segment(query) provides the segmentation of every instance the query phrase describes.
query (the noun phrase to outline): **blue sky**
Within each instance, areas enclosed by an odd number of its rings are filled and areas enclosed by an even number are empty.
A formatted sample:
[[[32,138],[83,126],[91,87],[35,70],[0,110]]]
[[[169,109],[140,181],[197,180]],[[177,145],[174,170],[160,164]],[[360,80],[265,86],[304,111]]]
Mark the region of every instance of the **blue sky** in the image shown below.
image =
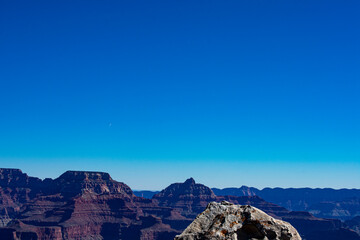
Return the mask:
[[[110,1],[10,1],[2,0],[0,11],[0,166],[19,168],[28,173],[42,178],[59,176],[65,170],[94,170],[110,172],[115,180],[123,181],[135,189],[160,189],[173,182],[180,182],[189,177],[212,187],[225,187],[247,185],[257,187],[310,187],[359,188],[360,176],[360,34],[359,1]]]

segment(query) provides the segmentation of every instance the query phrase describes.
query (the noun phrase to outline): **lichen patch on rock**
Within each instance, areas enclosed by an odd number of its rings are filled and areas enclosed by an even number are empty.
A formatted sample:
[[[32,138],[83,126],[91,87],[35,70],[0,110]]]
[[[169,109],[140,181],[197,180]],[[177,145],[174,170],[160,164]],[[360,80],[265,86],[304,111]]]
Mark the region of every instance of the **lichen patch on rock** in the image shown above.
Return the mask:
[[[181,235],[176,236],[175,240],[247,240],[251,239],[272,240],[302,240],[296,229],[290,223],[275,219],[257,208],[247,205],[235,205],[225,201],[220,203],[214,202],[209,203],[205,211],[198,215],[196,219],[187,227]]]

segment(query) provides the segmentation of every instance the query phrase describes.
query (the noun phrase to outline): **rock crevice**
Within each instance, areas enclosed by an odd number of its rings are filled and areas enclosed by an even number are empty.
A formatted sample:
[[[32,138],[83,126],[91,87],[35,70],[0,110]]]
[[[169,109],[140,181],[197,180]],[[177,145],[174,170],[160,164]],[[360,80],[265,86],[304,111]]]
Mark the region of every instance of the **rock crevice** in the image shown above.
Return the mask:
[[[224,201],[220,203],[214,202],[209,203],[206,209],[186,228],[182,234],[177,236],[174,240],[246,240],[251,239],[274,240],[302,240],[296,229],[288,223],[280,220],[275,219],[257,208],[247,205],[235,205],[228,202]]]

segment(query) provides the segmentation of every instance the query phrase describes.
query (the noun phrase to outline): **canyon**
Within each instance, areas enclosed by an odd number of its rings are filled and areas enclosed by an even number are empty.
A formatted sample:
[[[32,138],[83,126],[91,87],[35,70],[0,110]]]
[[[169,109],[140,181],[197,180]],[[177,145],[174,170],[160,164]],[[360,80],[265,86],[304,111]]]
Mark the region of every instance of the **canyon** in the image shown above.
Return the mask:
[[[29,176],[18,169],[0,169],[0,233],[1,239],[9,240],[40,239],[100,239],[110,240],[119,239],[159,240],[172,239],[179,234],[207,207],[210,202],[227,202],[242,205],[250,205],[264,212],[275,219],[287,221],[297,229],[302,238],[307,240],[336,239],[340,240],[339,236],[345,236],[349,240],[360,240],[357,218],[348,224],[339,219],[323,218],[316,216],[306,211],[292,211],[277,203],[265,199],[254,191],[244,189],[242,195],[235,192],[228,194],[222,194],[202,184],[197,183],[191,177],[182,183],[175,183],[156,193],[149,198],[140,197],[141,192],[135,192],[125,183],[115,181],[108,173],[100,172],[68,171],[55,179],[41,179]],[[333,201],[338,201],[338,199],[329,199]]]

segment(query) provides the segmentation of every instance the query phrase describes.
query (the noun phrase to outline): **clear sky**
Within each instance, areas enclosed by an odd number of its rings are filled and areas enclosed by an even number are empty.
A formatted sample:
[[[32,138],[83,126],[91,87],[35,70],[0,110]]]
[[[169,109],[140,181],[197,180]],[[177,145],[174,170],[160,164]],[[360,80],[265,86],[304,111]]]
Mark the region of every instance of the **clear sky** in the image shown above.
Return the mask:
[[[0,167],[19,168],[33,176],[57,178],[64,170],[93,170],[109,172],[116,180],[125,182],[134,189],[161,189],[173,182],[181,182],[190,177],[211,187],[231,187],[245,185],[257,187],[309,187],[360,188],[360,1],[298,1],[245,0],[241,1],[134,0],[120,1],[22,1],[0,0]]]

